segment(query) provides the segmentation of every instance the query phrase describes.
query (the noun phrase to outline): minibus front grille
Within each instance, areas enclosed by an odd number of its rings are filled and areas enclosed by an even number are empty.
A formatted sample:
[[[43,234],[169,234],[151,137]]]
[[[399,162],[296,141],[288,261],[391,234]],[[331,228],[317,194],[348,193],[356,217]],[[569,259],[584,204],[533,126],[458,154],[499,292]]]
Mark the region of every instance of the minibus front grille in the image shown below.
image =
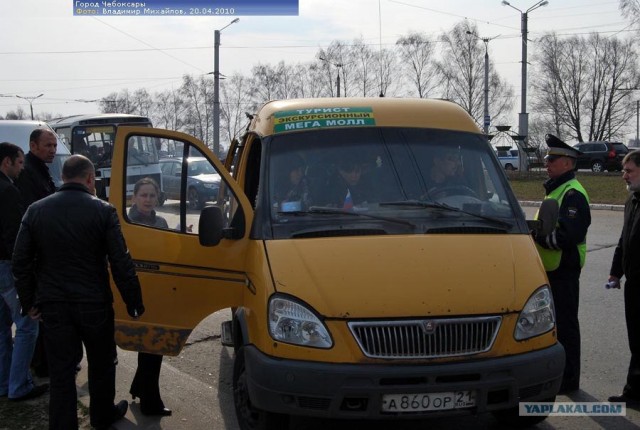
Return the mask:
[[[501,322],[501,317],[497,316],[484,317],[385,321],[351,321],[348,325],[363,353],[369,358],[400,359],[422,359],[461,356],[482,353],[490,350],[496,338]]]

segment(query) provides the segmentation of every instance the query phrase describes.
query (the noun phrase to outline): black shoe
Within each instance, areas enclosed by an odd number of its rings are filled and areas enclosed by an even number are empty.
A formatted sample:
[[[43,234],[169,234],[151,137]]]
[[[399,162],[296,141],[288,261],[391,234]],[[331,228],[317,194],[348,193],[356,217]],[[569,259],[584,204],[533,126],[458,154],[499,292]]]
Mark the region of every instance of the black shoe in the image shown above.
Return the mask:
[[[140,397],[140,408],[141,412],[145,415],[152,416],[168,416],[172,415],[172,411],[166,407],[159,396],[155,396],[156,401],[148,401],[148,398]]]
[[[14,398],[9,398],[10,401],[23,401],[35,398],[41,396],[49,390],[49,384],[45,383],[40,385],[34,386],[32,390],[28,393],[22,396]]]
[[[145,408],[141,406],[140,409],[143,414],[147,416],[171,416],[173,412],[169,409],[163,406],[164,407],[152,408]]]
[[[126,400],[122,400],[117,404],[113,406],[113,413],[111,419],[109,423],[103,426],[92,426],[97,430],[106,430],[110,429],[112,424],[121,419],[126,415],[128,408],[128,403]]]
[[[640,406],[640,399],[632,397],[630,397],[624,394],[620,394],[622,395],[618,395],[610,396],[608,399],[609,402],[616,403],[623,403],[621,402],[627,403],[627,406]]]
[[[139,390],[133,388],[133,386],[132,386],[129,392],[131,395],[133,400],[135,400],[137,398],[141,398],[141,394]]]

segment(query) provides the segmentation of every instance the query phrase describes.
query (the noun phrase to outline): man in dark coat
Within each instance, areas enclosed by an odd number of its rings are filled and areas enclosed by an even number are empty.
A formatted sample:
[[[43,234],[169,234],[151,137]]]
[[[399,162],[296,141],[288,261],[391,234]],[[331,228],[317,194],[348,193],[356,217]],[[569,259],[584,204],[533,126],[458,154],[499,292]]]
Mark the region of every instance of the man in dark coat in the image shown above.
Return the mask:
[[[45,128],[37,128],[30,134],[29,151],[26,155],[24,171],[16,182],[16,185],[19,189],[26,208],[34,202],[54,193],[55,191],[55,186],[46,163],[51,163],[56,155],[57,145],[57,137],[52,131]]]
[[[635,406],[640,405],[640,263],[640,209],[640,151],[636,150],[627,154],[623,160],[623,178],[627,185],[627,189],[630,193],[625,205],[623,230],[615,251],[610,272],[608,287],[620,288],[620,280],[623,275],[627,278],[624,287],[625,313],[629,345],[631,356],[626,382],[621,395],[609,396],[609,402],[626,402]]]
[[[54,159],[57,148],[57,137],[52,131],[46,128],[35,128],[30,135],[29,150],[25,157],[24,170],[17,180],[16,185],[20,191],[25,210],[31,204],[55,192],[55,186],[46,163],[51,163]],[[36,375],[42,377],[49,377],[46,354],[42,338],[42,323],[40,329],[32,359],[31,365]],[[82,358],[82,350],[76,353],[79,362]]]
[[[115,405],[115,356],[113,296],[110,288],[108,267],[132,318],[141,316],[144,312],[139,281],[122,233],[115,207],[95,196],[95,173],[93,164],[85,156],[73,155],[64,163],[62,174],[64,184],[58,192],[32,204],[25,213],[16,241],[13,259],[13,271],[23,312],[28,311],[33,317],[41,314],[44,326],[44,341],[49,363],[51,390],[49,414],[49,428],[63,430],[78,429],[75,375],[77,344],[83,343],[87,352],[90,400],[90,420],[93,427],[106,430],[111,424],[125,415],[129,404],[124,400]]]

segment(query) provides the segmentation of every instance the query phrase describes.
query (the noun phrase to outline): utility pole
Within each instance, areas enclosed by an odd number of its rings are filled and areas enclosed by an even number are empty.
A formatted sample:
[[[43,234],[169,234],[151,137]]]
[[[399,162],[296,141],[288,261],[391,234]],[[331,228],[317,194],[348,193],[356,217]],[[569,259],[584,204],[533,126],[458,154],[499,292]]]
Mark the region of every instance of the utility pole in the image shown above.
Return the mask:
[[[238,22],[240,18],[236,18],[230,22],[230,23],[218,30],[214,30],[214,91],[213,112],[214,144],[213,149],[216,156],[219,157],[220,147],[220,112],[219,89],[220,72],[219,69],[219,58],[220,36],[221,31],[233,24]]]
[[[499,35],[491,38],[481,38],[476,34],[468,30],[466,33],[473,36],[477,39],[483,41],[485,45],[484,70],[484,134],[488,135],[489,128],[490,124],[489,105],[489,64],[488,45],[490,41],[500,36]]]
[[[540,7],[548,5],[548,0],[540,0],[524,12],[513,6],[508,1],[503,0],[502,4],[510,7],[521,13],[521,26],[522,48],[521,95],[521,112],[519,115],[519,135],[521,135],[524,146],[527,146],[528,130],[528,114],[526,110],[527,78],[527,45],[528,41],[527,37],[528,31],[528,13]]]
[[[26,100],[28,101],[30,106],[31,120],[34,120],[33,106],[33,102],[34,100],[43,96],[43,94],[42,93],[37,96],[31,97],[26,97],[18,95],[15,96],[15,97]]]
[[[340,74],[340,70],[343,66],[343,64],[341,63],[334,63],[323,57],[319,57],[319,60],[323,61],[330,65],[334,65],[337,69],[336,88],[337,89],[336,93],[338,98],[341,97],[341,89]],[[345,98],[346,96],[346,90],[345,92]]]

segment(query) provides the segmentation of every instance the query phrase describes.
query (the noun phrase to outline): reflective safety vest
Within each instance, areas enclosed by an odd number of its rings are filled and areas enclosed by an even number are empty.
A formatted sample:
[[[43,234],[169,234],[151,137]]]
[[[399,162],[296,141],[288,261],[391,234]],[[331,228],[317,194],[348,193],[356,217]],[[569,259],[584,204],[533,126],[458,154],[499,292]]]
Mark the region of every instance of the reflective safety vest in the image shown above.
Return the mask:
[[[573,189],[584,195],[589,204],[589,198],[587,192],[583,187],[576,179],[572,179],[558,187],[545,197],[545,199],[556,199],[559,207],[561,207],[563,198],[567,191]],[[548,272],[556,270],[559,267],[562,256],[562,250],[550,249],[545,248],[536,243],[537,248],[545,269]],[[586,235],[583,242],[577,245],[580,261],[580,267],[584,266],[587,248],[586,245]],[[538,212],[536,212],[534,219],[538,220]],[[556,228],[558,227],[558,223],[556,223]]]

